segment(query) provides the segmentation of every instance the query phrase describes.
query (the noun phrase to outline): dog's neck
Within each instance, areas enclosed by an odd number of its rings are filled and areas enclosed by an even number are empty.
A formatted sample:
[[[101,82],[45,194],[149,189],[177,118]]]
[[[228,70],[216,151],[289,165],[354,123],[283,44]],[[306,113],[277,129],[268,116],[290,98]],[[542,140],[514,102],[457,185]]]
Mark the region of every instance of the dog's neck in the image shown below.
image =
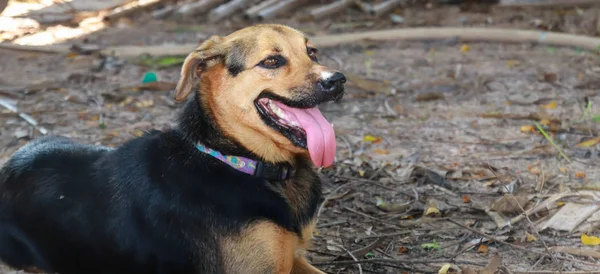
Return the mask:
[[[186,103],[180,115],[179,120],[180,121],[179,128],[182,132],[187,140],[193,143],[201,143],[206,146],[223,154],[239,156],[254,159],[259,159],[257,156],[230,137],[225,135],[218,127],[215,123],[211,113],[203,109],[198,93],[195,93],[194,98]]]

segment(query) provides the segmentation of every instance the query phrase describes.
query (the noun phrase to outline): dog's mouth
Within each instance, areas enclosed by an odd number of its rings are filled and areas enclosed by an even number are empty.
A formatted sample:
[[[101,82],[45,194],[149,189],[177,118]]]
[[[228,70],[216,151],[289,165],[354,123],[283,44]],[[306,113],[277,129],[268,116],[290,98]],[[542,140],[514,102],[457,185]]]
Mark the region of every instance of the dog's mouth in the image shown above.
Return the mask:
[[[270,96],[268,97],[259,97],[255,102],[256,107],[261,117],[266,124],[288,138],[294,145],[308,150],[313,163],[318,167],[327,167],[333,164],[336,151],[335,135],[332,124],[327,121],[316,106],[310,107],[292,107]]]

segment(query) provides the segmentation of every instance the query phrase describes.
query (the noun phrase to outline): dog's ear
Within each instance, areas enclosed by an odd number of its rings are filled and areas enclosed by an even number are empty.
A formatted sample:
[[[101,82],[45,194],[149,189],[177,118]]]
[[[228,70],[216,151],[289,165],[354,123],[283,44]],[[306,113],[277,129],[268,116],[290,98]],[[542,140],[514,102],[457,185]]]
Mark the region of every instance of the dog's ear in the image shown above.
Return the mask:
[[[180,79],[177,85],[175,95],[175,100],[179,102],[184,101],[191,92],[194,86],[194,81],[197,75],[199,77],[202,72],[206,69],[207,62],[213,59],[222,57],[224,53],[221,46],[222,38],[218,36],[214,36],[204,42],[195,50],[187,56],[182,66]]]

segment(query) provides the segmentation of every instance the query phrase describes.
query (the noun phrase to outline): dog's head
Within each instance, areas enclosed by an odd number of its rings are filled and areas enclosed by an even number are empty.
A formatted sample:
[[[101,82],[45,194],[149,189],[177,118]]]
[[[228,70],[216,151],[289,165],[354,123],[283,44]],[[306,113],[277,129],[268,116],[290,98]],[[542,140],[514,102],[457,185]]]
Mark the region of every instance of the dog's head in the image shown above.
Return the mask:
[[[317,167],[330,166],[333,162],[336,150],[335,136],[333,128],[316,106],[327,101],[338,100],[343,96],[345,77],[341,73],[318,64],[317,50],[302,33],[292,28],[280,25],[258,25],[239,30],[225,37],[213,37],[203,43],[187,57],[183,65],[181,78],[176,90],[176,100],[182,101],[193,91],[195,78],[201,79],[198,89],[201,107],[208,111],[218,127],[229,137],[233,138],[247,149],[271,162],[293,161],[297,154],[308,154]]]

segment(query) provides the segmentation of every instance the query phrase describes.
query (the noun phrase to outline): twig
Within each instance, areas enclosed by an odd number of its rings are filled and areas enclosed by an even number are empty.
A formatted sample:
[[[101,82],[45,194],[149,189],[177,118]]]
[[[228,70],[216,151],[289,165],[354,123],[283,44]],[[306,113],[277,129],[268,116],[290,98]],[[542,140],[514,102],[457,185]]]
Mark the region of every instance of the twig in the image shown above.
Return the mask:
[[[545,131],[538,122],[534,122],[537,128],[543,135],[558,151],[561,156],[569,163],[571,163],[570,159],[564,154],[560,148],[554,141]]]
[[[491,240],[498,243],[507,245],[520,250],[532,253],[538,255],[546,256],[547,254],[529,249],[525,247],[520,246],[506,242],[495,237],[484,233],[477,230],[464,225],[451,219],[447,219],[447,221],[456,225],[471,232],[479,235],[483,237]]]
[[[371,243],[363,247],[352,251],[351,253],[356,256],[361,258],[365,256],[372,250],[378,247],[385,239],[383,238],[379,238],[377,239]]]
[[[375,217],[370,216],[361,212],[360,212],[348,207],[343,207],[343,209],[344,209],[351,212],[369,219],[371,219],[380,223],[388,225],[396,228],[400,228],[398,225],[387,222]]]
[[[335,265],[352,265],[360,263],[372,263],[403,264],[421,264],[442,263],[446,263],[451,262],[457,264],[473,265],[480,266],[484,266],[488,264],[484,262],[476,262],[465,260],[448,260],[436,259],[410,260],[399,260],[391,259],[376,258],[372,259],[367,259],[343,261],[318,262],[311,263],[316,266]]]
[[[476,234],[500,244],[506,245],[519,250],[534,254],[541,256],[547,256],[547,254],[545,253],[533,250],[530,248],[524,247],[506,242],[495,237],[484,233],[477,230],[464,225],[451,219],[447,219],[447,221]],[[573,262],[577,262],[583,264],[599,267],[600,265],[590,262],[579,260],[568,258],[556,257],[559,259]]]
[[[320,228],[324,228],[328,227],[335,226],[342,224],[346,224],[347,222],[347,220],[343,220],[341,221],[337,221],[326,223],[318,224],[317,226],[318,230]]]
[[[386,234],[372,235],[367,236],[357,237],[357,240],[369,239],[378,238],[382,238],[398,236],[410,234],[413,232],[410,230],[404,230],[402,231],[398,231],[398,232]]]
[[[319,217],[322,211],[322,210],[329,201],[333,195],[337,193],[338,191],[344,187],[359,183],[361,182],[350,182],[343,184],[339,186],[328,194],[329,195],[325,196],[324,200],[321,204],[317,212],[317,217]]]
[[[36,120],[32,117],[25,113],[19,112],[16,106],[1,98],[0,99],[0,106],[2,106],[11,111],[17,114],[24,120],[38,130],[41,134],[45,135],[49,132],[43,127],[39,126]]]
[[[350,257],[356,262],[357,267],[359,271],[359,274],[363,274],[363,272],[361,264],[359,263],[357,258],[348,250],[342,246],[338,246],[341,248],[346,252],[347,252]]]

